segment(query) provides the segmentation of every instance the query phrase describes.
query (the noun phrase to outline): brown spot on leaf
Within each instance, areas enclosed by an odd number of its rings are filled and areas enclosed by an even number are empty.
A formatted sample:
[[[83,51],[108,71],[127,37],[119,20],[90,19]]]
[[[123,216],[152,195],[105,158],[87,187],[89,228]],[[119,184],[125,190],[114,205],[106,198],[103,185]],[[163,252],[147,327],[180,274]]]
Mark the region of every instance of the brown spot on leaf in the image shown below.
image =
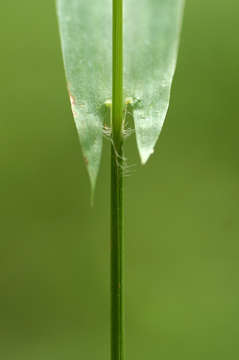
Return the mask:
[[[68,82],[67,87],[70,99],[71,105],[74,106],[75,104],[75,99],[73,95],[71,94],[70,85]]]
[[[70,97],[70,101],[72,106],[75,106],[75,99],[72,94],[71,96],[71,93],[69,93]]]
[[[87,166],[88,166],[88,161],[87,157],[84,156],[84,161]]]
[[[76,109],[76,102],[74,97],[71,93],[70,89],[70,85],[68,82],[67,87],[70,99],[72,111],[74,118],[76,118],[78,114],[77,113],[75,109]]]

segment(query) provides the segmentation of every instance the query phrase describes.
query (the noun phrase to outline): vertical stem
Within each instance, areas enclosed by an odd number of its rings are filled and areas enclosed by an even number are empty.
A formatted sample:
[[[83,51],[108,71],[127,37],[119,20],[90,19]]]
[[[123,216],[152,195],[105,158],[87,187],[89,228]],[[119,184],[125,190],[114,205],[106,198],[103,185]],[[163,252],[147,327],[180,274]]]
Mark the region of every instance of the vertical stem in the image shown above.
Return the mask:
[[[116,141],[121,136],[122,130],[123,102],[123,0],[113,0],[113,83],[112,90],[113,94],[112,105],[112,119],[113,135]]]
[[[123,298],[122,300],[123,292],[123,191],[122,170],[116,160],[115,151],[112,145],[111,154],[111,360],[123,360]]]
[[[123,138],[122,134],[123,126],[123,0],[113,0],[113,79],[112,90],[113,94],[112,103],[112,135],[111,158],[111,360],[123,360],[123,344],[124,320],[123,297],[123,178],[122,174],[123,160]]]

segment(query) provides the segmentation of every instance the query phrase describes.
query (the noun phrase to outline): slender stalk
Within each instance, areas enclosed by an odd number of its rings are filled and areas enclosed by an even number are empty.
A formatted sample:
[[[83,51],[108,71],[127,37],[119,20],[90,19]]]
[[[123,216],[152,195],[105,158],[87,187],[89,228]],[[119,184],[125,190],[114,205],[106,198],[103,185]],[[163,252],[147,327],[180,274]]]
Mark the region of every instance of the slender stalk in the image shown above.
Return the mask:
[[[111,157],[111,360],[123,360],[123,344],[124,322],[123,295],[123,176],[122,172],[123,164],[123,137],[122,133],[123,129],[123,0],[113,0],[113,79],[112,90],[113,94],[112,103],[112,134]]]
[[[113,0],[113,79],[112,90],[113,94],[112,105],[112,119],[113,135],[117,143],[122,134],[122,129],[123,105],[123,0]]]
[[[123,186],[122,171],[119,165],[116,161],[115,150],[112,145],[111,154],[111,360],[123,360],[123,332],[124,334],[123,313]]]

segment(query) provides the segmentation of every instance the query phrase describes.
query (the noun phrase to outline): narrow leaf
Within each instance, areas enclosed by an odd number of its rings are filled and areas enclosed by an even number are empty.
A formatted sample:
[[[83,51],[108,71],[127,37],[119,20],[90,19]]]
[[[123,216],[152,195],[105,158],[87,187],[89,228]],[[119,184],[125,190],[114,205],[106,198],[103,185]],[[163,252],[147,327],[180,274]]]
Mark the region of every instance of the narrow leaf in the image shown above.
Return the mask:
[[[125,0],[125,91],[127,97],[132,97],[134,101],[133,108],[137,143],[141,158],[142,163],[146,163],[149,157],[154,151],[154,147],[161,131],[165,119],[169,104],[171,84],[175,70],[181,21],[183,10],[183,0]]]
[[[112,23],[112,18],[111,0],[103,0],[99,1],[91,0],[57,0],[57,6],[63,54],[67,80],[73,114],[80,140],[92,187],[94,189],[100,163],[102,147],[102,142],[104,115],[104,103],[111,98],[112,90],[112,37],[111,33]]]

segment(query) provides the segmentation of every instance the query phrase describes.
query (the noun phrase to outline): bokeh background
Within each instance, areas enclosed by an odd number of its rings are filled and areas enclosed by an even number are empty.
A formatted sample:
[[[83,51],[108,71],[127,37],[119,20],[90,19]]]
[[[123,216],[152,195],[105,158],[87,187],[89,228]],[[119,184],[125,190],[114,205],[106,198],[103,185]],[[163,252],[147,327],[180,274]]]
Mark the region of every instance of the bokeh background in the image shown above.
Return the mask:
[[[239,3],[235,0],[187,0],[178,66],[172,93],[171,107],[155,154],[144,168],[140,166],[133,136],[127,143],[128,163],[136,165],[126,181],[126,331],[127,359],[195,359],[235,359],[239,357],[239,218],[238,109],[239,67],[238,26]],[[54,1],[1,1],[0,116],[0,312],[0,357],[5,360],[22,360],[109,359],[109,200],[109,144],[105,143],[103,160],[97,187],[94,208],[90,207],[89,183],[72,117],[66,90],[55,11]]]

